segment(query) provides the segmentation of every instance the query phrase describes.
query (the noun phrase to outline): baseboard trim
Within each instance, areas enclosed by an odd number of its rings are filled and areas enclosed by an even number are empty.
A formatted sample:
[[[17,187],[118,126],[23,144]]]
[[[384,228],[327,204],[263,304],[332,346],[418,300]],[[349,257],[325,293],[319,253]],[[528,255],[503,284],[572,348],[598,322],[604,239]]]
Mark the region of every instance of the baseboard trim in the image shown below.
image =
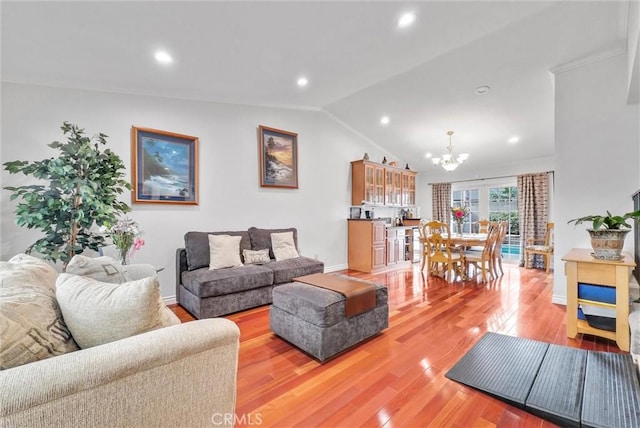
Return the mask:
[[[566,306],[567,302],[567,297],[565,296],[559,295],[555,295],[555,293],[552,297],[552,303],[561,305]]]
[[[346,264],[342,264],[338,265],[330,266],[325,266],[324,272],[333,272],[348,269],[348,265]]]
[[[177,304],[177,300],[175,295],[171,295],[173,296],[167,296],[162,298],[162,299],[165,304],[166,305]]]

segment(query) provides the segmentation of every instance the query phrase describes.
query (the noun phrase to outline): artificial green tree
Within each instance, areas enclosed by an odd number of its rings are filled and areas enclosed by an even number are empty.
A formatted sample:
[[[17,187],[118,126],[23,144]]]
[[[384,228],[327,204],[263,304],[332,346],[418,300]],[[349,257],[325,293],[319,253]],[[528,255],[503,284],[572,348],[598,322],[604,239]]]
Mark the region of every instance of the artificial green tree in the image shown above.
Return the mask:
[[[85,136],[85,130],[65,121],[61,128],[68,141],[64,142],[55,141],[47,145],[61,153],[56,157],[39,161],[15,161],[3,163],[5,168],[11,174],[22,173],[35,179],[48,181],[47,185],[35,184],[4,188],[12,192],[11,200],[20,200],[15,210],[16,222],[19,226],[40,230],[45,235],[25,249],[27,253],[36,252],[52,262],[62,261],[64,270],[72,257],[88,248],[97,251],[99,247],[105,244],[104,236],[97,231],[96,227],[113,224],[120,215],[130,211],[130,207],[117,197],[127,190],[131,190],[131,186],[124,178],[124,165],[120,157],[109,149],[101,151],[100,147],[107,144],[107,135],[100,133],[91,137]]]

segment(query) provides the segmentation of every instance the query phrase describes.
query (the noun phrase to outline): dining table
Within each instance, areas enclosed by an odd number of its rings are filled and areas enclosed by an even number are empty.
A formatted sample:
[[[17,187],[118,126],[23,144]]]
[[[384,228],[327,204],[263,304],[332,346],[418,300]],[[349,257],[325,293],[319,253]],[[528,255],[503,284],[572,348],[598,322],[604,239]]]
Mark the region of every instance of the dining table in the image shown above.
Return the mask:
[[[461,247],[484,246],[487,240],[488,234],[484,233],[467,233],[462,235],[452,234],[449,238],[447,235],[443,235],[443,239],[448,239],[451,246]]]
[[[452,234],[450,238],[447,234],[443,234],[442,237],[449,240],[449,245],[452,249],[456,248],[458,252],[471,247],[484,247],[488,237],[488,234],[484,233],[465,233],[461,235],[457,234]],[[457,270],[457,274],[464,280],[468,280],[469,278],[468,274],[462,265]],[[443,276],[443,272],[437,272],[437,276]],[[423,244],[425,244],[423,237]]]

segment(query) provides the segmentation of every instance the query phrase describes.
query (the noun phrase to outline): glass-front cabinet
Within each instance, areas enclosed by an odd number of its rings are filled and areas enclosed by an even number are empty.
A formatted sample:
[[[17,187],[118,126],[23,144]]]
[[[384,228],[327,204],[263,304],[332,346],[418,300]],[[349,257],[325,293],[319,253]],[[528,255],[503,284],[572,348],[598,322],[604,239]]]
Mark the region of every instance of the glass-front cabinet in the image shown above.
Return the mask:
[[[402,206],[410,206],[415,205],[415,180],[416,172],[373,162],[364,160],[352,161],[352,205],[359,205],[364,202],[368,204],[377,205]]]

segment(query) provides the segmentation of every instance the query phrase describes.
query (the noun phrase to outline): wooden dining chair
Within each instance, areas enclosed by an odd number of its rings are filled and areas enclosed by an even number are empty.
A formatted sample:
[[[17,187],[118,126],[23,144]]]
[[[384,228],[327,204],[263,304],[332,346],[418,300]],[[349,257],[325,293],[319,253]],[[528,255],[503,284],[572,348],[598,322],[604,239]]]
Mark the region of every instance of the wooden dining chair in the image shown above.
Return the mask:
[[[498,233],[494,247],[492,262],[492,267],[495,274],[497,277],[498,267],[500,271],[500,275],[504,275],[502,264],[502,247],[505,241],[508,228],[509,224],[507,221],[503,221],[498,224]]]
[[[491,227],[489,231],[485,244],[481,252],[468,250],[462,253],[465,272],[469,272],[471,264],[473,265],[475,270],[475,276],[477,276],[479,270],[482,277],[482,282],[486,282],[487,278],[496,277],[493,267],[494,253],[495,247],[500,230],[499,227]]]
[[[427,241],[427,237],[434,233],[446,234],[446,229],[442,228],[443,223],[434,221],[429,221],[427,222],[421,222],[419,229],[420,236],[420,240],[422,245],[422,260],[421,271],[423,271],[426,264],[428,264],[429,256],[429,245]],[[429,269],[431,270],[431,266]]]
[[[429,270],[429,274],[442,274],[447,277],[448,282],[452,282],[462,265],[462,257],[460,253],[452,250],[449,240],[450,232],[449,226],[445,223],[435,221],[426,223],[423,227],[423,234],[425,238],[426,249],[423,253],[423,259],[422,270],[427,265]]]
[[[486,219],[481,219],[476,222],[476,223],[478,226],[478,233],[488,233],[490,221]]]
[[[537,254],[542,256],[547,273],[549,273],[551,263],[554,249],[554,223],[550,221],[547,225],[544,239],[528,238],[524,248],[525,258],[525,267],[530,268],[530,261],[531,257]]]

